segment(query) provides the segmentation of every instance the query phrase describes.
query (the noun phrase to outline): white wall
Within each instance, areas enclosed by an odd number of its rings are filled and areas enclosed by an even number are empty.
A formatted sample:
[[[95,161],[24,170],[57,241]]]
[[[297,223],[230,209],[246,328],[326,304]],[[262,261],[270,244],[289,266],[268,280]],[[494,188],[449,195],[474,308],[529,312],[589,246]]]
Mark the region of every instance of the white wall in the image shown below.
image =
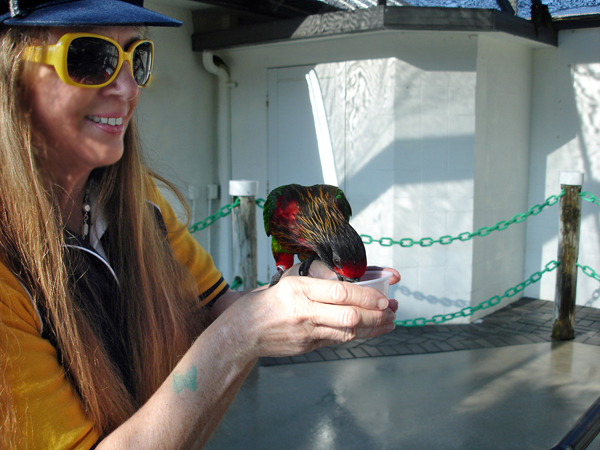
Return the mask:
[[[257,179],[260,183],[259,198],[267,196],[267,68],[363,59],[397,58],[395,103],[398,112],[393,137],[394,199],[394,238],[438,237],[443,234],[454,235],[506,220],[559,192],[558,172],[566,169],[585,172],[584,190],[600,195],[598,92],[600,88],[600,29],[560,31],[558,49],[523,45],[524,41],[456,33],[389,32],[234,49],[218,53],[229,65],[238,87],[232,90],[233,178]],[[151,28],[157,47],[154,84],[143,92],[138,114],[144,142],[153,166],[187,192],[188,185],[198,185],[200,200],[196,204],[196,219],[207,217],[206,184],[217,182],[216,80],[203,69],[200,55],[191,51],[191,14],[181,6],[191,3],[147,0],[147,6],[186,22],[183,28]],[[398,297],[403,296],[404,314],[408,317],[450,312],[498,294],[540,270],[557,255],[558,206],[503,232],[446,247],[400,249],[389,263],[401,270],[404,276]],[[600,208],[583,201],[582,237],[579,262],[600,270]],[[599,306],[600,289],[597,282],[579,272],[577,304]],[[525,291],[526,296],[554,300],[555,273],[551,273]],[[259,280],[266,280],[271,259],[259,216]],[[206,247],[207,232],[195,235]],[[216,247],[218,224],[211,227]],[[468,93],[476,89],[477,101]],[[530,157],[524,159],[530,141]]]
[[[155,43],[156,54],[152,84],[143,90],[138,108],[138,116],[143,144],[149,159],[150,166],[178,186],[191,205],[188,193],[188,186],[196,186],[198,198],[195,202],[195,222],[204,219],[208,214],[206,185],[217,182],[216,105],[217,82],[203,67],[200,54],[191,50],[191,37],[193,33],[191,11],[182,8],[170,6],[174,2],[163,0],[146,0],[145,7],[185,22],[182,28],[151,27],[148,32]],[[208,247],[208,232],[202,231],[194,235],[204,247]]]
[[[462,232],[473,230],[473,195],[476,74],[478,37],[462,35],[431,42],[424,41],[413,50],[421,55],[416,59],[404,51],[398,63],[395,105],[396,115],[394,151],[394,239],[409,238],[416,240],[427,237],[435,239],[448,235],[455,236]],[[447,314],[472,304],[472,243],[455,242],[451,245],[435,244],[429,247],[396,248],[392,265],[402,272],[403,281],[393,292],[401,304],[399,316],[403,319],[422,317],[429,318],[436,314]]]
[[[527,204],[532,80],[532,49],[517,43],[498,39],[489,35],[480,37],[477,58],[477,109],[475,143],[475,167],[474,230],[484,227],[491,227],[500,221],[507,220],[529,208]],[[505,291],[523,281],[525,250],[525,223],[512,225],[504,231],[496,231],[487,236],[473,238],[473,296],[475,305],[496,295],[502,296]],[[520,299],[521,294],[504,301],[495,308],[503,307],[512,300]]]
[[[559,171],[579,171],[585,174],[583,189],[600,197],[600,53],[600,29],[582,29],[570,31],[561,31],[559,35],[559,45],[557,49],[536,50],[534,54],[532,130],[528,204],[532,205],[544,202],[546,198],[560,193]],[[527,227],[527,251],[525,272],[529,274],[542,269],[549,261],[557,259],[558,204],[543,213],[528,220]],[[582,218],[579,263],[600,271],[600,210],[598,206],[584,201],[582,205]],[[577,304],[600,307],[600,290],[598,282],[578,271]],[[554,272],[545,276],[539,283],[526,289],[526,295],[553,301],[556,277]]]
[[[374,237],[413,238],[452,236],[506,219],[526,209],[530,104],[531,100],[531,49],[520,40],[504,40],[461,33],[385,32],[325,40],[264,45],[219,52],[229,65],[238,87],[232,91],[233,177],[259,179],[261,196],[266,196],[268,146],[267,73],[268,68],[343,61],[397,58],[391,74],[394,78],[394,118],[389,129],[367,129],[346,125],[347,132],[361,142],[371,134],[374,149],[382,150],[364,168],[346,167],[346,173],[357,172],[354,182],[348,185],[347,194],[355,212],[354,225],[357,231]],[[505,232],[505,241],[482,245],[473,241],[442,246],[384,249],[375,244],[367,247],[368,257],[375,263],[393,266],[401,271],[404,281],[390,292],[400,300],[399,318],[430,317],[435,314],[446,314],[478,303],[522,281],[525,228]],[[267,240],[259,234],[259,279],[267,279],[266,267],[272,265]],[[390,199],[379,205],[376,197],[370,197],[371,203],[361,194],[378,185],[384,199],[391,192]],[[384,97],[378,97],[382,123],[388,123]],[[481,128],[476,143],[476,122]],[[491,281],[494,292],[484,286]],[[475,215],[474,205],[483,210]],[[519,69],[512,69],[514,59]]]

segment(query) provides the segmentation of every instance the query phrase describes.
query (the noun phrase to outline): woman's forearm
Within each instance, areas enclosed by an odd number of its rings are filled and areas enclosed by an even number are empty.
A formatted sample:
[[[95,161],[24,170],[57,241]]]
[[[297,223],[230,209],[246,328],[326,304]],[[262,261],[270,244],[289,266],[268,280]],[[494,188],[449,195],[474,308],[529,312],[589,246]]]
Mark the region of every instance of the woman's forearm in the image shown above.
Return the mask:
[[[312,351],[323,346],[355,339],[374,337],[393,330],[396,305],[376,290],[336,281],[320,280],[309,277],[285,277],[270,289],[248,292],[239,298],[230,297],[231,303],[195,342],[160,388],[142,408],[101,443],[98,449],[163,449],[202,448],[228,408],[259,356],[290,356]]]
[[[196,341],[160,388],[141,409],[99,444],[97,449],[161,449],[202,448],[216,427],[242,385],[243,381],[256,362],[256,358],[250,356],[243,350],[244,344],[240,339],[239,328],[226,321],[237,320],[235,316],[222,319],[208,328]]]
[[[211,309],[211,313],[215,319],[218,317],[228,308],[236,301],[243,296],[247,292],[237,291],[233,291],[229,288],[222,296],[218,298],[214,304]]]

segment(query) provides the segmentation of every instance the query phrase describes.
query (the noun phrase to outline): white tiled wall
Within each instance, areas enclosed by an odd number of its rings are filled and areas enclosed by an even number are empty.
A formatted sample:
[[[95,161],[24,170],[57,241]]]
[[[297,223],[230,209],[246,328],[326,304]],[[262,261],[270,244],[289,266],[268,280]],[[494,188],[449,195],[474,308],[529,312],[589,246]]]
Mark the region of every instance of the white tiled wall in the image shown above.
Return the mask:
[[[319,73],[322,91],[335,92],[335,102],[357,111],[345,113],[329,123],[332,133],[346,137],[332,141],[341,170],[341,175],[355,212],[352,223],[360,233],[396,239],[453,236],[508,219],[532,206],[528,199],[529,134],[531,109],[532,50],[516,40],[461,33],[402,33],[364,34],[326,42],[316,41],[232,50],[222,53],[239,85],[232,93],[234,175],[243,179],[261,170],[238,162],[237,154],[269,164],[268,115],[253,113],[264,99],[265,72],[272,69],[310,64],[317,69],[330,68]],[[403,281],[389,292],[400,301],[399,320],[454,312],[464,307],[474,305],[523,281],[525,242],[524,225],[515,225],[509,230],[469,241],[423,248],[382,247],[377,244],[367,246],[369,261],[374,264],[391,265],[401,272]],[[370,67],[378,75],[377,82],[358,76],[358,69]],[[348,80],[348,92],[336,81],[342,76]],[[246,107],[253,98],[251,113]]]
[[[468,42],[449,40],[446,44],[447,53],[459,53],[463,56],[453,63],[456,70],[448,71],[448,66],[416,67],[405,61],[397,60],[395,135],[395,237],[417,240],[426,237],[437,239],[446,235],[456,236],[463,231],[472,231],[474,187],[473,183],[476,81],[474,52]],[[403,277],[402,286],[393,289],[393,294],[400,301],[399,318],[430,317],[435,314],[449,313],[471,304],[472,266],[472,243],[456,242],[451,245],[435,244],[429,247],[395,248],[394,266],[401,271]],[[471,54],[472,58],[467,57],[464,53]]]
[[[508,220],[516,214],[524,212],[528,209],[527,200],[528,182],[532,75],[532,51],[521,46],[482,36],[479,43],[477,76],[478,80],[476,110],[474,198],[475,211],[473,228],[490,227],[502,220]],[[507,290],[524,280],[525,224],[516,224],[503,231],[497,231],[484,238],[475,238],[473,242],[473,302],[477,304],[495,295],[501,295]],[[500,306],[505,306],[509,300],[504,300]]]
[[[600,28],[560,31],[558,48],[540,50],[535,53],[534,94],[532,117],[532,130],[529,204],[543,203],[547,197],[560,193],[559,171],[578,171],[584,174],[583,190],[600,197],[600,171],[598,167],[600,159],[600,117],[599,113],[600,67],[598,49],[600,42]],[[526,273],[542,270],[549,261],[557,259],[558,204],[529,220],[527,224],[527,242]],[[600,209],[596,205],[583,201],[580,237],[579,263],[600,272]],[[578,271],[577,288],[577,305],[600,307],[600,287],[597,281]],[[554,300],[556,281],[556,271],[543,277],[541,282],[526,289],[527,295],[548,300]]]

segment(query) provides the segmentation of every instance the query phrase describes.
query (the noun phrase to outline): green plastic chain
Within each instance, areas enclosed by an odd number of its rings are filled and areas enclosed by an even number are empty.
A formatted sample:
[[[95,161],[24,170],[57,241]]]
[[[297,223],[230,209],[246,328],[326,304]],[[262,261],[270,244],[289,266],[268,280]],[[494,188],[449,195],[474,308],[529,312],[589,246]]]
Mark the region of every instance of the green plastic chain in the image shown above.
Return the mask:
[[[440,315],[436,315],[429,319],[424,318],[420,318],[397,321],[394,322],[398,326],[410,327],[427,325],[428,323],[441,324],[459,317],[467,317],[472,315],[477,311],[490,308],[500,303],[502,299],[512,297],[526,288],[526,287],[539,281],[544,273],[550,272],[557,268],[560,263],[553,260],[547,264],[542,271],[536,272],[523,282],[508,290],[501,296],[494,296],[474,307],[466,307],[457,312]]]
[[[583,191],[578,195],[584,200],[595,204],[599,206],[600,206],[600,199],[588,192]]]
[[[595,272],[591,267],[587,266],[580,265],[579,263],[576,263],[577,266],[582,269],[582,272],[589,277],[595,279],[596,281],[600,281],[600,275]]]
[[[495,231],[502,231],[506,229],[511,225],[515,223],[520,223],[524,221],[529,217],[541,213],[544,208],[556,204],[565,193],[563,189],[558,196],[554,195],[549,197],[543,204],[537,204],[524,213],[517,214],[507,221],[501,221],[490,227],[483,227],[473,232],[464,232],[455,237],[447,235],[436,239],[426,237],[419,240],[414,240],[410,238],[406,238],[396,241],[388,237],[383,237],[379,239],[375,239],[367,234],[360,235],[365,245],[374,243],[378,243],[382,246],[389,247],[395,244],[407,248],[415,245],[419,245],[423,247],[429,247],[437,243],[443,245],[447,245],[457,240],[463,241],[468,241],[477,236],[486,236]]]
[[[231,211],[240,205],[240,200],[236,197],[233,204],[226,205],[220,208],[218,212],[208,217],[202,221],[195,224],[189,227],[188,230],[191,234],[209,227],[215,222],[220,219],[225,217],[231,213]],[[265,199],[255,199],[256,206],[260,208],[264,208]]]
[[[197,223],[193,225],[188,228],[189,232],[193,234],[194,233],[202,230],[208,227],[218,220],[230,214],[232,210],[240,205],[240,201],[239,198],[236,198],[233,204],[222,206],[218,212],[208,217],[202,221]]]
[[[426,237],[417,241],[407,238],[395,241],[391,238],[386,238],[376,239],[366,234],[361,235],[364,244],[378,243],[383,246],[390,246],[397,244],[403,247],[410,247],[414,245],[420,245],[423,247],[428,247],[436,243],[443,245],[447,245],[456,240],[467,241],[477,236],[486,236],[494,231],[503,231],[514,223],[521,223],[530,216],[539,214],[546,206],[553,206],[564,194],[564,190],[557,196],[550,196],[543,204],[533,206],[527,213],[518,214],[508,221],[501,221],[491,227],[483,227],[472,233],[466,232],[462,233],[455,237],[447,236],[443,236],[437,240]],[[239,206],[239,199],[236,198],[233,204],[223,206],[217,213],[210,216],[204,220],[193,225],[189,229],[190,233],[201,231],[220,219],[227,216],[235,207]],[[588,192],[580,192],[582,199],[600,206],[600,199]],[[255,199],[256,206],[263,209],[265,201],[264,199]]]

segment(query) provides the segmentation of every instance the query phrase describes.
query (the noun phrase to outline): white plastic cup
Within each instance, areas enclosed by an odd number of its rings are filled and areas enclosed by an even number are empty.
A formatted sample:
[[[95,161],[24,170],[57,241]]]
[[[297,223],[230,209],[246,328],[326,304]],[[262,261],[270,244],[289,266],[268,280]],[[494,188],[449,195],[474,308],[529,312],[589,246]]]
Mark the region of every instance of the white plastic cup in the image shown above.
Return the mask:
[[[360,280],[361,281],[354,283],[358,285],[370,287],[379,290],[383,295],[387,297],[388,293],[389,283],[392,273],[388,271],[380,270],[367,270]],[[335,280],[338,277],[333,277],[329,279]]]

